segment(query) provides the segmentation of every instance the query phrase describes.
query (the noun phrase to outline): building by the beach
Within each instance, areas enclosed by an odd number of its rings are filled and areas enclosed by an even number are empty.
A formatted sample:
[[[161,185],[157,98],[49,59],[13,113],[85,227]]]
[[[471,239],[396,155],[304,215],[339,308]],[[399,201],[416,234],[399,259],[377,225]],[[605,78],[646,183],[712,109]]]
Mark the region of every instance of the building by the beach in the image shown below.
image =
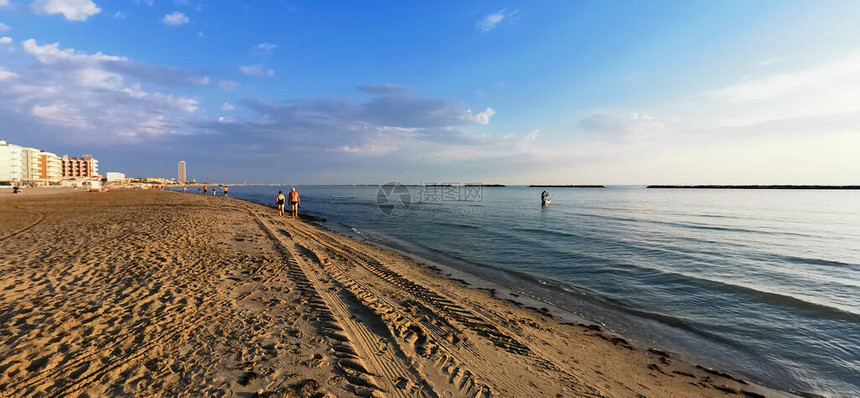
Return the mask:
[[[24,183],[34,185],[42,185],[58,183],[65,179],[92,179],[98,177],[98,161],[88,154],[81,157],[72,157],[66,156],[60,157],[53,153],[34,148],[15,145],[0,139],[0,185],[11,185]]]
[[[47,152],[34,148],[24,147],[22,150],[22,180],[26,181],[48,183],[61,181],[63,179],[61,158],[53,153]]]
[[[178,164],[178,181],[183,183],[186,182],[186,162],[184,161],[179,161]]]
[[[62,156],[62,176],[65,178],[89,178],[98,176],[98,161],[91,156],[86,154],[81,157],[70,157],[67,155]]]
[[[105,178],[107,182],[121,182],[125,181],[126,177],[124,173],[118,172],[108,172],[106,173],[105,174]]]
[[[17,182],[22,180],[23,171],[22,152],[22,147],[0,140],[0,184],[7,185],[13,182]]]

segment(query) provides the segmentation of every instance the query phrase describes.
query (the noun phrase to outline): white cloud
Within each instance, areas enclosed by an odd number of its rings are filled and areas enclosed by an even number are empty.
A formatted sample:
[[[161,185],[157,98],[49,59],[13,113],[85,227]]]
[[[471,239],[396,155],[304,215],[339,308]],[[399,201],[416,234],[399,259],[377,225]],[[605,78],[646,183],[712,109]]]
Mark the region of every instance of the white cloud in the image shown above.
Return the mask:
[[[860,55],[840,59],[813,69],[778,75],[739,84],[707,92],[705,95],[713,99],[726,102],[740,103],[762,101],[782,96],[794,94],[848,80],[853,83],[860,82]]]
[[[227,102],[226,102],[221,106],[222,110],[227,111],[231,111],[235,110],[235,106]]]
[[[9,0],[0,0],[0,7],[7,6],[9,4],[8,1]]]
[[[190,22],[189,18],[183,12],[175,11],[174,13],[168,14],[163,17],[162,22],[167,25],[175,26],[185,24]]]
[[[113,18],[118,19],[124,19],[128,16],[122,11],[116,11],[113,17]]]
[[[89,17],[98,13],[101,11],[92,0],[37,0],[30,4],[32,9],[36,14],[43,15],[48,15],[63,14],[67,20],[84,21]]]
[[[240,72],[246,75],[253,76],[273,76],[275,72],[271,69],[265,69],[263,64],[256,64],[258,65],[244,66],[239,67]]]
[[[76,76],[77,83],[82,86],[91,88],[120,89],[123,85],[123,78],[119,74],[108,72],[104,70],[96,68],[87,68],[77,71]]]
[[[509,20],[518,14],[520,10],[516,10],[509,12],[503,10],[498,12],[488,15],[480,20],[476,23],[476,27],[483,32],[488,32],[496,28],[503,20],[507,19]]]
[[[260,43],[255,46],[259,50],[266,51],[270,51],[276,48],[277,46],[276,44],[266,43]]]
[[[142,98],[148,95],[148,93],[142,90],[140,84],[134,84],[134,85],[122,89],[121,92],[125,93],[132,97],[137,98]]]
[[[136,141],[167,134],[184,134],[196,132],[193,115],[200,110],[199,100],[165,92],[148,91],[141,87],[141,82],[153,82],[171,87],[178,85],[207,84],[209,79],[181,69],[135,63],[123,57],[83,53],[70,48],[61,48],[58,43],[40,45],[32,38],[21,43],[25,52],[48,66],[17,71],[17,76],[0,84],[0,120],[14,122],[18,132],[39,131],[43,134],[59,134],[55,139],[66,137],[81,142],[95,143]],[[45,123],[58,127],[47,127]]]
[[[137,5],[144,4],[148,6],[153,6],[154,4],[154,0],[134,0],[134,3],[139,4]]]
[[[18,76],[16,73],[0,68],[0,81],[10,79]]]
[[[221,116],[218,118],[218,122],[221,123],[232,123],[233,121],[232,117],[228,116]]]
[[[45,120],[51,123],[66,127],[71,127],[79,129],[84,129],[90,127],[89,123],[80,113],[77,109],[63,104],[54,104],[45,106],[37,105],[33,106],[32,111],[32,115]]]
[[[222,80],[218,82],[218,88],[225,91],[233,91],[240,86],[240,83],[235,81],[227,80]]]
[[[756,63],[756,66],[761,67],[769,65],[777,61],[777,59],[772,57],[771,58],[765,59]]]
[[[11,29],[8,25],[1,22],[0,23],[0,32],[4,32],[9,30]]]
[[[126,57],[110,56],[106,55],[100,52],[90,55],[78,52],[71,48],[62,50],[59,49],[59,43],[45,44],[40,47],[34,39],[28,39],[21,43],[25,51],[36,56],[39,61],[48,64],[54,63],[61,60],[82,61],[115,61],[126,60]]]
[[[164,135],[173,131],[168,130],[168,122],[163,114],[157,114],[147,118],[145,118],[141,121],[120,129],[118,133],[120,135],[133,138],[144,136],[151,136]]]
[[[175,96],[171,94],[153,93],[151,97],[170,106],[188,113],[195,113],[198,109],[199,101],[195,99],[183,97]]]
[[[415,141],[419,129],[387,126],[361,126],[353,129],[353,130],[362,134],[362,141],[356,145],[344,145],[328,150],[334,152],[341,152],[367,156],[378,156],[401,150],[409,146]]]
[[[689,117],[700,117],[713,124],[734,125],[757,123],[777,119],[795,118],[860,111],[860,54],[846,56],[811,68],[787,73],[776,74],[708,91],[694,97],[685,110]]]
[[[468,116],[469,114],[469,119],[479,124],[485,125],[489,124],[491,117],[496,113],[493,109],[488,107],[482,112],[473,115],[471,110],[467,110]]]
[[[11,37],[0,37],[0,44],[9,44],[13,41]]]

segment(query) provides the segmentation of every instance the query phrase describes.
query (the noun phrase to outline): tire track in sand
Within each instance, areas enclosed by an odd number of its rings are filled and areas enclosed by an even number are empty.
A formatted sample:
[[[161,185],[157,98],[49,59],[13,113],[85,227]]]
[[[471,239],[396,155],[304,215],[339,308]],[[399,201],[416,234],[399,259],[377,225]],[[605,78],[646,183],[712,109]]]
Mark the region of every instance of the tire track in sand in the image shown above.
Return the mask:
[[[364,396],[377,395],[384,393],[397,397],[426,396],[438,397],[411,367],[393,350],[380,347],[380,338],[364,324],[352,316],[349,306],[349,298],[340,297],[329,281],[324,281],[312,273],[285,239],[278,237],[260,216],[253,209],[246,208],[266,235],[271,239],[290,267],[288,273],[302,292],[309,297],[308,302],[318,314],[320,332],[330,340],[334,349],[338,367],[350,383],[354,385],[354,393]],[[406,384],[401,380],[410,380]]]
[[[36,226],[45,220],[46,216],[44,213],[38,211],[34,211],[39,215],[39,219],[25,227],[20,229],[0,238],[0,241],[2,241],[13,237],[27,231],[32,228]],[[21,209],[20,207],[16,207],[16,209]]]
[[[437,334],[439,327],[431,322],[416,319],[401,306],[394,303],[383,295],[353,279],[333,262],[327,259],[318,252],[298,242],[297,247],[304,249],[315,263],[337,282],[341,289],[348,291],[365,309],[373,312],[389,331],[391,336],[395,336],[404,353],[409,356],[413,363],[423,363],[430,366],[421,366],[421,371],[431,380],[443,380],[444,385],[437,383],[433,384],[434,390],[459,396],[480,397],[492,397],[492,390],[481,381],[481,377],[469,370],[445,342],[458,342],[462,347],[466,343],[449,332],[443,337]],[[509,389],[514,389],[515,385],[508,385]],[[450,332],[455,328],[449,324]],[[505,385],[504,381],[498,384]]]
[[[577,393],[582,396],[602,396],[598,391],[586,386],[582,379],[558,366],[539,350],[536,351],[516,341],[484,319],[430,290],[409,280],[384,266],[376,259],[329,237],[322,238],[297,223],[292,223],[294,230],[329,251],[354,264],[362,266],[371,273],[416,297],[418,301],[414,303],[423,318],[436,318],[436,322],[413,320],[405,324],[407,328],[415,329],[417,324],[424,325],[426,333],[419,338],[426,339],[435,335],[434,345],[441,348],[452,345],[446,333],[439,335],[439,325],[448,321],[420,303],[429,301],[432,305],[479,335],[486,338],[496,346],[529,359],[537,366],[577,386]],[[462,352],[456,354],[451,350],[446,350],[443,357],[436,365],[447,372],[467,372],[466,379],[474,379],[473,375],[464,367],[463,363],[479,363],[483,360],[479,356],[464,360]],[[337,271],[343,276],[338,276],[330,272],[335,278],[345,278],[350,281],[341,282],[345,285],[364,292],[353,292],[360,297],[372,297],[369,306],[378,306],[377,303],[386,301],[383,294],[371,292],[373,288],[362,284],[350,277],[345,272]],[[402,318],[409,318],[408,312],[400,310],[395,322],[403,326]],[[324,268],[331,270],[337,266],[328,262]],[[497,385],[505,385],[506,379],[496,380]],[[516,386],[510,386],[508,392],[516,390]],[[387,307],[397,307],[389,301]],[[384,314],[394,309],[384,309]],[[422,300],[429,297],[435,300]]]

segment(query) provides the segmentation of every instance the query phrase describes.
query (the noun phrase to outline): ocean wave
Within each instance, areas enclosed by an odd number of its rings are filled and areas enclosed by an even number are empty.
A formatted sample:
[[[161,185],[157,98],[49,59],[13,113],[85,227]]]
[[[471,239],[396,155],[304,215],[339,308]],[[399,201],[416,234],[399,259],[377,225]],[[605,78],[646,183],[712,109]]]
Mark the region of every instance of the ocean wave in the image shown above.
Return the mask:
[[[584,236],[580,234],[575,233],[566,231],[562,231],[550,229],[541,228],[519,227],[512,229],[515,231],[530,233],[533,233],[545,235],[550,235],[566,237],[572,237],[583,238]]]
[[[805,311],[810,314],[823,318],[842,320],[860,324],[860,313],[856,313],[846,309],[810,301],[784,293],[770,291],[744,284],[740,284],[686,273],[670,271],[626,263],[616,263],[620,265],[645,270],[656,273],[663,277],[673,278],[679,283],[693,283],[711,290],[722,292],[729,291],[755,298],[759,302],[781,307]]]

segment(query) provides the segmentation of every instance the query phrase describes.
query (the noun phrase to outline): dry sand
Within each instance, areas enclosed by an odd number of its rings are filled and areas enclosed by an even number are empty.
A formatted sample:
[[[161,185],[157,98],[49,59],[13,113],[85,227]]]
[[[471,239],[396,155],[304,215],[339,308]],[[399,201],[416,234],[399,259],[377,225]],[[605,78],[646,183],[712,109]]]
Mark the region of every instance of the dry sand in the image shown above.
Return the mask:
[[[567,396],[647,397],[784,395],[716,371],[698,368],[661,352],[632,344],[595,326],[561,324],[541,313],[518,308],[489,294],[438,276],[437,271],[399,254],[332,233],[308,223],[277,216],[273,209],[239,200],[159,191],[121,190],[109,193],[54,191],[16,195],[0,193],[0,396],[27,396],[313,396],[544,397]]]

